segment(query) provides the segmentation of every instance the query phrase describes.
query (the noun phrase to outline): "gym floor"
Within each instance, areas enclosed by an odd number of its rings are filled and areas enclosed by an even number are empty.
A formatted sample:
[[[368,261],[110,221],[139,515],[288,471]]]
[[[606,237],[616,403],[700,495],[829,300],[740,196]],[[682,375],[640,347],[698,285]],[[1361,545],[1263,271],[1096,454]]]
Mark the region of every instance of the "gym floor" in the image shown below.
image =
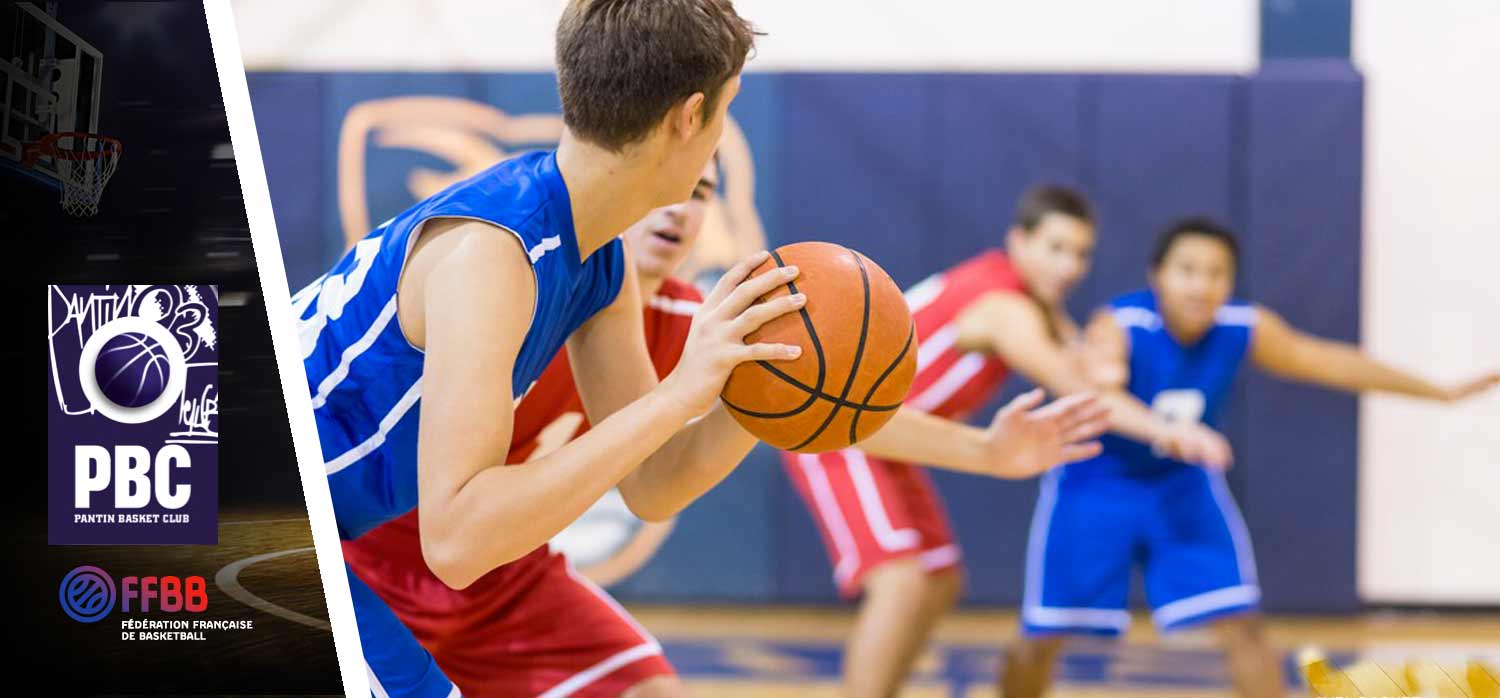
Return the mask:
[[[737,608],[632,607],[638,619],[658,636],[678,669],[698,696],[719,698],[832,697],[838,695],[840,646],[853,621],[849,610],[799,607]],[[1385,667],[1402,667],[1409,661],[1425,661],[1459,669],[1472,658],[1500,666],[1500,614],[1479,614],[1387,612],[1350,617],[1274,617],[1267,620],[1273,642],[1286,649],[1289,695],[1307,695],[1293,658],[1299,648],[1316,647],[1341,667],[1365,658]],[[1146,615],[1139,615],[1124,641],[1084,641],[1067,650],[1060,666],[1054,698],[1213,698],[1233,695],[1210,634],[1191,630],[1165,637],[1154,634]],[[1015,634],[1018,619],[1011,611],[965,611],[949,616],[938,629],[936,644],[919,660],[915,676],[903,696],[910,698],[989,698],[994,696],[1000,644]]]
[[[671,660],[698,698],[838,697],[842,642],[853,622],[852,607],[795,606],[745,607],[634,605],[629,609],[663,644]],[[277,637],[273,645],[292,648],[311,664],[331,662],[331,643],[318,642],[306,627],[328,631],[305,515],[277,511],[225,512],[221,520],[221,568],[213,581],[231,600],[214,608],[229,617],[250,617]],[[1308,695],[1293,659],[1300,648],[1315,647],[1341,668],[1365,659],[1397,671],[1411,661],[1434,662],[1444,668],[1460,668],[1473,658],[1500,667],[1500,613],[1418,612],[1402,611],[1339,617],[1268,617],[1271,640],[1285,651],[1289,695]],[[1212,635],[1201,630],[1158,636],[1143,613],[1122,641],[1083,640],[1067,650],[1059,667],[1055,698],[1212,698],[1232,695]],[[921,657],[903,698],[993,698],[1001,645],[1016,634],[1017,616],[1010,610],[966,610],[952,614],[940,624],[934,645]],[[285,659],[283,652],[244,651],[245,658]]]

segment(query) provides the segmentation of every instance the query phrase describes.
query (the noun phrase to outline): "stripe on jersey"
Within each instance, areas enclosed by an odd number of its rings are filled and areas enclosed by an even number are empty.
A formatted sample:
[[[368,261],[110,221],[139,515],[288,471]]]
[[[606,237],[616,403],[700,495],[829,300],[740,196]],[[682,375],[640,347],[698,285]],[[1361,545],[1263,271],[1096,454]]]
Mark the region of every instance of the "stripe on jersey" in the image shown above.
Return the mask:
[[[958,336],[958,330],[955,324],[949,324],[942,327],[930,337],[925,339],[920,343],[917,358],[917,371],[921,372],[929,366],[946,352],[953,347]]]
[[[312,399],[312,407],[316,410],[322,408],[328,397],[348,375],[353,361],[370,348],[387,327],[397,311],[397,298],[393,296],[375,320],[359,340],[347,347],[342,353],[339,365],[320,382],[317,393]]]
[[[530,261],[534,264],[544,256],[547,252],[561,248],[561,241],[559,236],[554,235],[543,239],[537,244],[528,250],[528,254]]]
[[[946,287],[945,275],[939,274],[928,278],[909,289],[904,295],[910,311],[914,315],[939,297]]]
[[[389,433],[419,399],[421,394],[421,380],[419,377],[403,396],[379,423],[378,430],[363,442],[325,464],[326,474],[332,475],[351,465],[380,447],[385,441]]]
[[[936,381],[918,395],[908,399],[908,403],[917,409],[928,412],[934,411],[967,384],[969,380],[983,370],[986,360],[985,356],[976,352],[971,352],[965,354],[957,361]]]
[[[1258,314],[1253,306],[1243,305],[1226,305],[1219,308],[1215,314],[1215,322],[1221,325],[1227,325],[1251,327],[1255,325]]]
[[[1134,327],[1152,331],[1160,328],[1162,323],[1161,318],[1155,312],[1145,308],[1126,306],[1115,309],[1113,314],[1116,321],[1121,327]]]

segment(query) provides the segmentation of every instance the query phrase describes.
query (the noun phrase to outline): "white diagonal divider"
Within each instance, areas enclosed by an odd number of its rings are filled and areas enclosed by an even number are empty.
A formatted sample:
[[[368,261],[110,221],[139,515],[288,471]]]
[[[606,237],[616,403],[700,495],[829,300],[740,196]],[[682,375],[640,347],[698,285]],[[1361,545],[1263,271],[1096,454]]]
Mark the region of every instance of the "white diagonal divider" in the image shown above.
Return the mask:
[[[291,431],[344,690],[352,698],[370,696],[345,569],[309,393],[300,359],[300,346],[291,312],[290,295],[232,10],[228,0],[205,0],[204,6],[263,295],[266,304],[270,330],[290,423]]]

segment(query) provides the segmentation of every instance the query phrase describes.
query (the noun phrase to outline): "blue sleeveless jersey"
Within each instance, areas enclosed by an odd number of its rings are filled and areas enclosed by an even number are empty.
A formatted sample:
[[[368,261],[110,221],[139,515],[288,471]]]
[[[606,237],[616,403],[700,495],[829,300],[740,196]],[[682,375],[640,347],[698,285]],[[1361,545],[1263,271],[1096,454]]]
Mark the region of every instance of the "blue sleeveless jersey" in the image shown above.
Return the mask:
[[[1129,372],[1128,391],[1170,421],[1198,421],[1219,430],[1222,411],[1238,371],[1248,351],[1255,318],[1253,305],[1233,299],[1218,310],[1213,327],[1192,346],[1183,346],[1165,328],[1153,291],[1143,290],[1118,296],[1108,304],[1120,329],[1126,334]],[[1112,434],[1101,439],[1105,451],[1096,458],[1068,466],[1070,471],[1141,473],[1162,470],[1186,464],[1155,455],[1151,446]]]
[[[617,297],[624,271],[622,242],[617,238],[580,261],[568,194],[552,152],[538,152],[508,160],[423,200],[372,231],[323,276],[293,297],[305,369],[340,534],[349,540],[417,506],[417,429],[422,387],[423,352],[408,342],[397,320],[397,286],[407,257],[424,223],[436,218],[467,218],[497,225],[496,235],[515,235],[529,255],[536,282],[535,310],[519,302],[512,312],[531,314],[531,323],[515,363],[511,391],[520,399],[577,327]]]

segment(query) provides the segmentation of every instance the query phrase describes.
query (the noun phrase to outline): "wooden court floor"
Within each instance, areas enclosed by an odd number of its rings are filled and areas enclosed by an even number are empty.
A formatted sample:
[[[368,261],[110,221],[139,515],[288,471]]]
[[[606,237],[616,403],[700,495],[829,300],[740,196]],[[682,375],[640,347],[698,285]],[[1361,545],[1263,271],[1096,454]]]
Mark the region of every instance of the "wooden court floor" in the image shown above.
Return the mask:
[[[842,638],[853,622],[849,610],[793,607],[743,608],[638,606],[630,609],[662,642],[669,656],[698,698],[778,698],[782,696],[837,697]],[[1267,620],[1272,641],[1285,652],[1289,695],[1310,695],[1301,682],[1295,658],[1300,648],[1316,648],[1341,667],[1366,659],[1382,666],[1400,667],[1414,660],[1461,668],[1471,658],[1500,666],[1500,614],[1384,612],[1351,617],[1272,617]],[[1084,641],[1068,650],[1059,667],[1059,683],[1052,695],[1058,698],[1213,698],[1232,695],[1211,635],[1192,631],[1159,637],[1142,614],[1123,641]],[[1001,644],[1016,633],[1016,614],[1006,611],[964,611],[951,616],[939,627],[935,644],[918,662],[917,672],[903,695],[912,698],[993,698]]]
[[[725,607],[633,605],[630,610],[662,643],[668,656],[698,698],[838,697],[842,641],[853,622],[851,607]],[[224,598],[215,602],[215,612],[254,619],[265,634],[235,653],[250,676],[266,676],[268,667],[286,663],[288,651],[299,657],[298,664],[323,677],[336,677],[320,585],[305,514],[278,512],[227,512],[221,517],[220,544],[208,549],[218,573],[207,571]],[[1446,667],[1460,667],[1473,658],[1500,667],[1500,613],[1385,612],[1343,617],[1272,617],[1267,620],[1271,639],[1284,653],[1289,696],[1306,696],[1294,658],[1302,647],[1318,648],[1337,666],[1348,667],[1363,659],[1396,668],[1416,659]],[[1091,641],[1071,647],[1061,661],[1055,698],[1214,698],[1231,695],[1221,661],[1210,636],[1200,631],[1156,636],[1146,615],[1138,615],[1125,640]],[[909,698],[992,698],[1002,645],[1016,634],[1016,614],[1005,610],[965,610],[944,619],[903,695]],[[131,554],[150,559],[114,560],[106,557],[117,549],[70,549],[89,561],[126,567],[141,564],[186,569],[204,566],[204,551],[179,552],[169,547]]]

